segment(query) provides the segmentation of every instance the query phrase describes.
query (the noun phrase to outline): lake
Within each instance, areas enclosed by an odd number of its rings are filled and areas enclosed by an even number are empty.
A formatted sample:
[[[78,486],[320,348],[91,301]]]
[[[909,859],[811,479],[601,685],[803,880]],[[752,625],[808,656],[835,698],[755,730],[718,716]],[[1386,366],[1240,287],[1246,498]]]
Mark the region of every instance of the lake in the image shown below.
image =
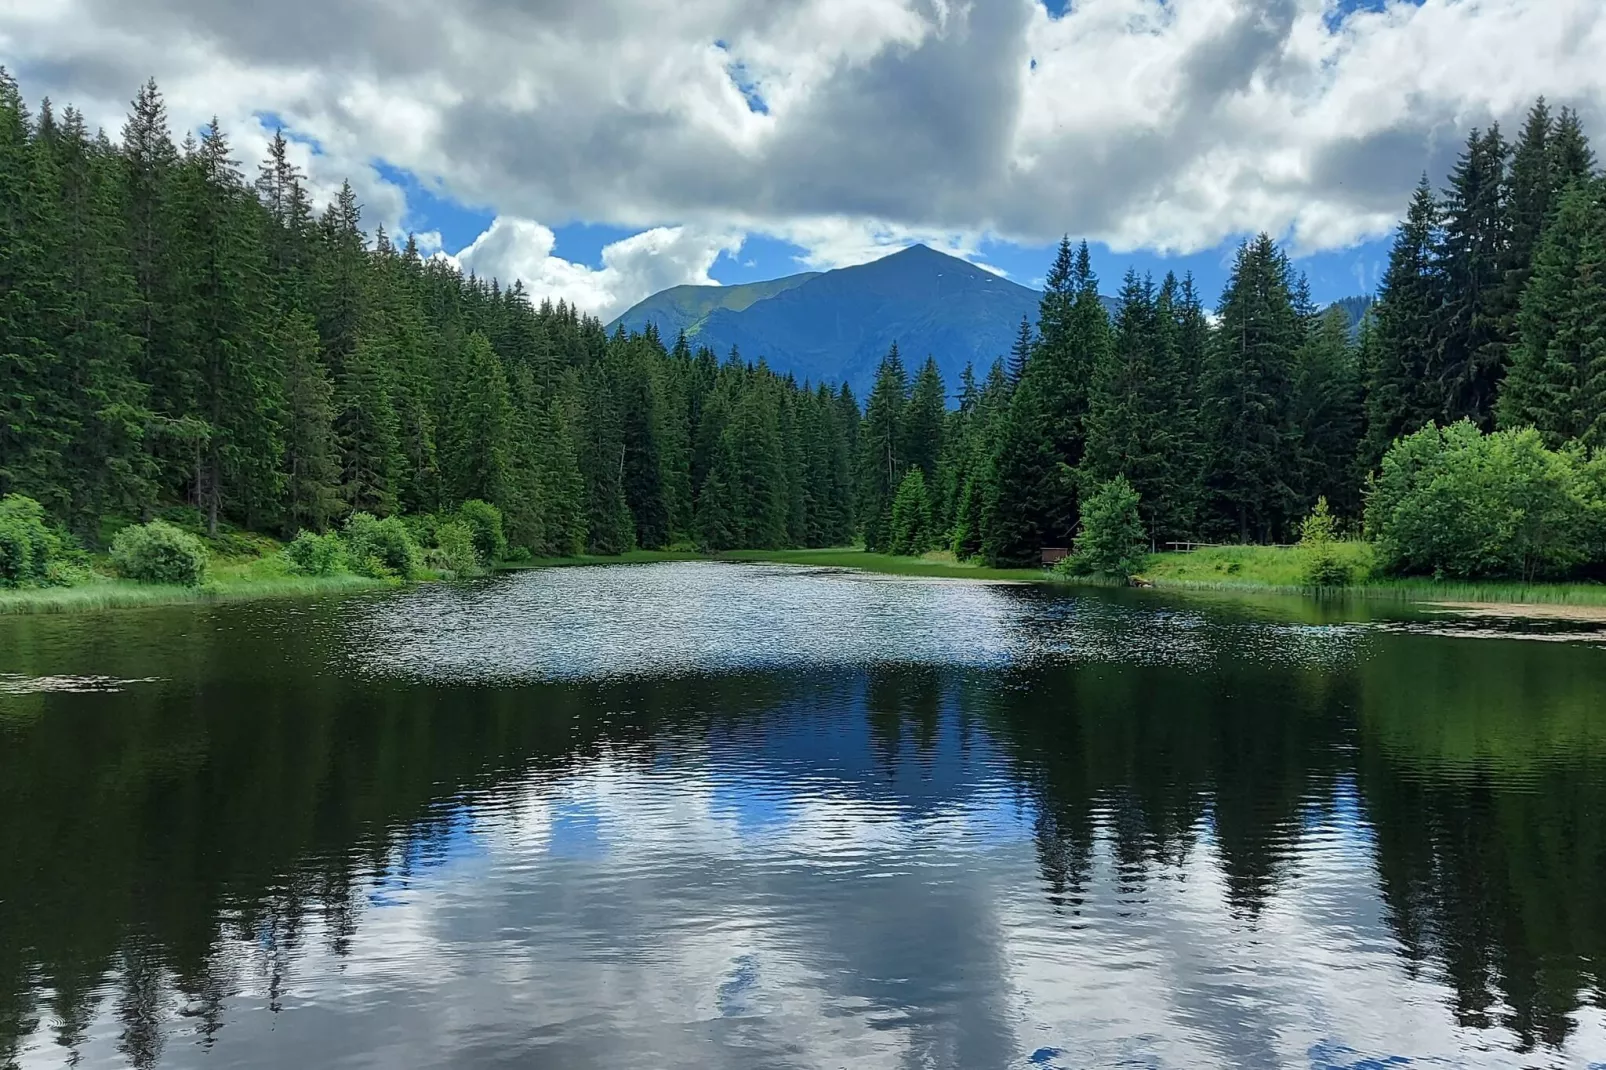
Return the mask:
[[[1372,606],[918,580],[799,567],[687,563],[532,571],[326,600],[259,602],[71,616],[0,617],[0,1066],[738,1068],[1606,1066],[1606,632],[1585,622],[1501,623]]]

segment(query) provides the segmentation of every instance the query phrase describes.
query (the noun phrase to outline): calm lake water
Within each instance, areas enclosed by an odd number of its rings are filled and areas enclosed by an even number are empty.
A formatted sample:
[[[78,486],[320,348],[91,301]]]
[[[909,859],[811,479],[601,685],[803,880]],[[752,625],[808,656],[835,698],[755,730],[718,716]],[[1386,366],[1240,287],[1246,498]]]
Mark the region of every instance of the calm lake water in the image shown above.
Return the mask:
[[[877,577],[805,568],[697,563],[542,571],[332,600],[0,619],[0,1066],[809,1068],[1603,1066],[1606,1054],[1606,633],[1584,624],[1505,625],[1291,601],[1256,603]]]

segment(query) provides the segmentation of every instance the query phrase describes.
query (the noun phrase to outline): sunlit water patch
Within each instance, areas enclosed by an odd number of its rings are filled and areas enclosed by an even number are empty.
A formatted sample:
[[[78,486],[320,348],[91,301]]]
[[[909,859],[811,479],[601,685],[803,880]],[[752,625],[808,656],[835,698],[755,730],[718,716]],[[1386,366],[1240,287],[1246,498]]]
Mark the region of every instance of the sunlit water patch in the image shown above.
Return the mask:
[[[886,664],[939,665],[994,669],[1048,660],[1204,666],[1224,652],[1274,662],[1325,664],[1352,656],[1360,627],[1212,620],[1202,612],[1123,601],[1108,596],[1052,597],[1031,586],[887,576],[833,569],[695,562],[662,565],[543,570],[501,577],[476,585],[418,587],[399,597],[368,603],[353,620],[352,656],[362,672],[456,683],[655,676],[784,668],[791,670]]]

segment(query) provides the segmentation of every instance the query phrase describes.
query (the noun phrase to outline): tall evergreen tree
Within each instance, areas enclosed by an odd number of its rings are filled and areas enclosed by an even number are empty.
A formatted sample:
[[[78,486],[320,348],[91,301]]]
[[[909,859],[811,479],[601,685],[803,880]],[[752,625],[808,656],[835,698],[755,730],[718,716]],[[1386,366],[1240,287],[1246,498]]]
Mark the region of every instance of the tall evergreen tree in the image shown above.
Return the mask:
[[[1377,302],[1370,313],[1375,326],[1364,373],[1366,430],[1363,452],[1364,469],[1373,470],[1394,439],[1411,433],[1442,416],[1434,375],[1437,366],[1438,322],[1445,284],[1438,262],[1440,215],[1438,205],[1425,175],[1412,198],[1407,216],[1397,231]]]
[[[1288,402],[1296,355],[1303,340],[1303,322],[1297,308],[1288,260],[1264,233],[1240,248],[1218,310],[1219,320],[1203,382],[1203,414],[1212,445],[1208,487],[1212,500],[1212,528],[1242,541],[1272,541],[1284,532],[1296,504],[1296,490],[1290,485],[1288,459],[1295,455],[1296,438],[1289,419]]]
[[[1011,350],[1008,366],[1008,374],[1011,385],[1018,384],[1024,374],[1035,344],[1031,323],[1028,317],[1023,316],[1015,342]]]
[[[881,362],[858,435],[860,451],[858,475],[859,509],[866,548],[880,551],[885,546],[892,501],[905,468],[902,451],[905,441],[903,430],[908,391],[907,375],[895,342]]]
[[[1541,242],[1519,316],[1520,338],[1512,368],[1502,390],[1499,405],[1500,423],[1507,427],[1534,426],[1554,448],[1576,439],[1593,448],[1606,447],[1606,180],[1570,186]]]
[[[1362,392],[1357,350],[1351,341],[1348,313],[1335,305],[1314,322],[1297,354],[1292,381],[1291,418],[1299,444],[1297,515],[1306,515],[1319,498],[1325,498],[1340,515],[1357,519],[1361,505],[1354,463],[1363,429]]]
[[[1494,400],[1505,371],[1509,346],[1501,328],[1508,320],[1506,276],[1510,231],[1505,195],[1508,149],[1497,124],[1485,132],[1473,131],[1452,173],[1442,206],[1443,224],[1437,256],[1444,283],[1443,298],[1437,331],[1437,385],[1442,392],[1441,417],[1450,423],[1466,417],[1485,427],[1492,425]]]

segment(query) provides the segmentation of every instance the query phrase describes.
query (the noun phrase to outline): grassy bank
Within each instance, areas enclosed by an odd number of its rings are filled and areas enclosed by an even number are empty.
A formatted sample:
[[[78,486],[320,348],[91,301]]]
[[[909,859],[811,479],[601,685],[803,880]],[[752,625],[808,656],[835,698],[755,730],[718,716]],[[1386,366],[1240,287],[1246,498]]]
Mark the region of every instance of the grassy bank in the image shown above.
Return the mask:
[[[281,597],[293,597],[340,593],[386,586],[388,582],[349,574],[310,577],[293,575],[277,551],[256,556],[214,558],[209,567],[207,581],[198,588],[139,582],[110,576],[103,561],[72,586],[7,590],[0,589],[0,614],[33,613],[59,613]]]
[[[523,568],[697,560],[716,560],[803,565],[853,569],[890,575],[1080,585],[1106,585],[1096,578],[1065,576],[1042,569],[992,568],[958,561],[949,553],[931,553],[918,558],[887,555],[848,547],[824,549],[734,551],[712,556],[688,551],[638,551],[615,557],[582,556],[530,561],[514,567]],[[1139,581],[1160,590],[1256,594],[1309,595],[1298,550],[1286,547],[1228,546],[1204,548],[1187,553],[1152,554]],[[1375,577],[1371,545],[1360,542],[1336,543],[1335,552],[1354,571],[1355,584],[1336,592],[1344,596],[1416,602],[1504,605],[1538,604],[1606,607],[1606,585],[1589,583],[1557,583],[1463,582]]]
[[[976,580],[1003,580],[1021,582],[1046,582],[1055,578],[1043,569],[998,569],[957,561],[952,554],[935,552],[916,558],[873,553],[851,547],[822,549],[765,550],[733,551],[711,554],[688,551],[634,551],[618,556],[578,556],[538,559],[502,566],[508,570],[596,565],[638,564],[672,561],[718,561],[804,565],[817,567],[853,569],[884,574],[938,578],[958,578]]]
[[[1344,595],[1418,602],[1606,606],[1606,585],[1595,583],[1531,583],[1492,581],[1457,581],[1422,578],[1394,578],[1374,575],[1374,559],[1371,545],[1361,542],[1335,543],[1335,553],[1354,571],[1354,584],[1340,590]],[[1267,593],[1309,593],[1303,581],[1301,554],[1297,549],[1280,547],[1228,546],[1204,548],[1186,553],[1152,554],[1140,579],[1162,589],[1262,592]]]

